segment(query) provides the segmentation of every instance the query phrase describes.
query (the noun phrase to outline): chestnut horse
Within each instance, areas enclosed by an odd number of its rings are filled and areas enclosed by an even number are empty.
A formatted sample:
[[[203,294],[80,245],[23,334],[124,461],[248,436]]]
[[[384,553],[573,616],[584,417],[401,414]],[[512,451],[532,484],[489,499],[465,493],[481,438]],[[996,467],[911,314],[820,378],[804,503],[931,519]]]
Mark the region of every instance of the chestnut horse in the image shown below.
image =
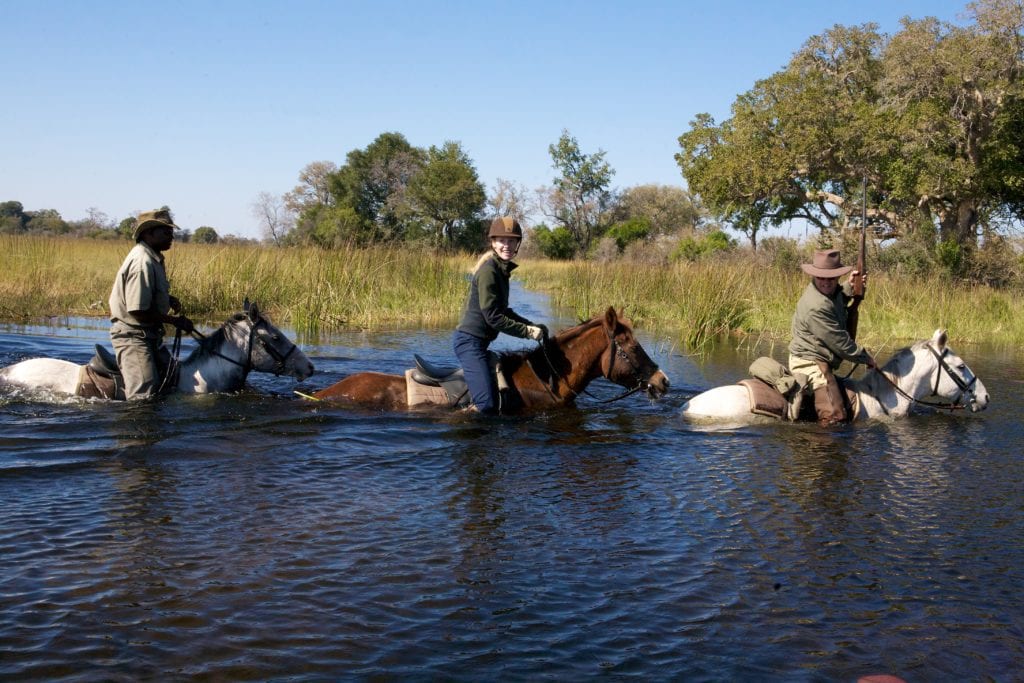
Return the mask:
[[[562,331],[534,350],[520,354],[508,354],[502,358],[502,368],[514,400],[502,408],[505,414],[531,412],[561,406],[573,405],[575,400],[591,381],[601,376],[630,390],[645,390],[652,399],[662,396],[669,388],[669,379],[652,360],[636,338],[630,323],[609,306],[605,314]],[[312,395],[316,399],[384,410],[408,409],[406,380],[405,376],[363,371],[350,376]]]

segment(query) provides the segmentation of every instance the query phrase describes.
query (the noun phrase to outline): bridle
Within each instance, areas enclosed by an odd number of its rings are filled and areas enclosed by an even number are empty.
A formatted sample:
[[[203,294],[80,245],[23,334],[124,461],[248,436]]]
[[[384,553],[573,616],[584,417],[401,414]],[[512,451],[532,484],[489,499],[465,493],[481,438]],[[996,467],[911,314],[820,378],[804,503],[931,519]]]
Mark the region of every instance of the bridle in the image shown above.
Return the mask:
[[[584,389],[583,393],[594,398],[598,403],[605,404],[617,401],[644,389],[650,385],[635,362],[617,341],[612,333],[606,330],[609,343],[610,360],[607,373],[602,372],[602,376],[613,382],[612,373],[617,356],[628,364],[637,383],[635,387],[626,389],[623,393],[609,399],[598,399]],[[545,387],[552,399],[558,402],[558,398],[554,393],[552,386],[556,384],[556,379],[563,379],[574,400],[580,394],[572,389],[566,378],[561,377],[548,355],[546,341],[541,341],[540,347],[549,371],[552,387],[540,377],[537,377]],[[653,375],[659,368],[655,363]]]
[[[945,359],[949,352],[949,348],[943,348],[941,355],[930,343],[925,345],[937,361],[936,373],[930,396],[938,396],[938,390],[943,371],[955,383],[960,392],[953,402],[947,403],[936,403],[915,398],[903,390],[899,385],[880,369],[876,368],[877,372],[891,384],[898,394],[912,403],[938,409],[958,410],[966,408],[975,401],[973,387],[977,380],[976,375],[968,382],[954,372]],[[967,402],[961,402],[965,395],[969,395],[971,399]]]
[[[279,377],[286,369],[286,360],[297,350],[297,345],[289,341],[290,348],[283,354],[265,340],[259,329],[261,325],[265,327],[267,323],[261,315],[254,320],[252,319],[247,341],[247,348],[245,361],[241,362],[227,356],[214,349],[207,349],[209,353],[243,369],[243,374],[247,375],[253,368],[252,358],[254,343],[258,341],[263,350],[276,362],[270,372]],[[198,340],[208,339],[196,330],[191,333]],[[241,320],[235,319],[228,324],[233,325]]]

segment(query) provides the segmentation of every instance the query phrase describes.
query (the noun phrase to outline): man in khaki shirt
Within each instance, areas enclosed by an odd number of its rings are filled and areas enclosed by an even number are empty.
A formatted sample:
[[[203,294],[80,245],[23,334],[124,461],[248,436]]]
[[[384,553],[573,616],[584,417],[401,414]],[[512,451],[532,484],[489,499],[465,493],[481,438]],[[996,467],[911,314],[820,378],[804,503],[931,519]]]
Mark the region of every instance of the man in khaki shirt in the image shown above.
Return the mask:
[[[156,394],[160,388],[162,377],[168,366],[170,355],[163,344],[164,323],[172,325],[189,334],[193,329],[193,322],[183,315],[171,316],[170,312],[180,313],[181,305],[178,299],[170,294],[162,253],[172,247],[175,225],[168,210],[164,209],[140,213],[134,232],[136,243],[125,259],[115,278],[109,301],[112,325],[110,335],[125,385],[125,398],[130,400],[147,398]]]

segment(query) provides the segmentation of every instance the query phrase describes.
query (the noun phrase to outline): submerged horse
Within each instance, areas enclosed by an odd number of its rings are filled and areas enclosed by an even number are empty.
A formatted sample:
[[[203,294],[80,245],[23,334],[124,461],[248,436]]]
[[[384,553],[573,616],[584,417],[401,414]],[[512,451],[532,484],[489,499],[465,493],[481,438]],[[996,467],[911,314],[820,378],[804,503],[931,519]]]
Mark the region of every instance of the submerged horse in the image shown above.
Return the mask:
[[[250,371],[290,375],[301,381],[313,373],[314,367],[303,352],[261,314],[257,306],[246,302],[244,312],[236,314],[211,335],[201,338],[196,349],[178,365],[177,382],[172,389],[182,393],[212,393],[237,391],[242,388]],[[97,345],[97,355],[88,365],[82,366],[68,361],[51,358],[34,358],[0,369],[0,387],[39,390],[74,396],[115,398],[113,375],[117,373],[116,361],[110,352]]]
[[[883,367],[870,371],[861,379],[844,381],[844,385],[853,394],[855,409],[853,419],[858,420],[885,417],[903,417],[917,404],[946,408],[965,408],[975,412],[985,409],[989,402],[989,395],[982,382],[956,353],[947,344],[946,330],[938,329],[931,339],[920,341],[909,347],[897,351]],[[693,397],[682,406],[682,415],[686,418],[712,421],[751,422],[769,419],[754,413],[747,386],[736,384],[714,388]],[[923,400],[934,397],[949,402],[943,405]]]
[[[634,335],[631,323],[609,307],[605,314],[562,331],[528,353],[504,355],[501,360],[502,373],[508,382],[507,399],[502,406],[503,414],[515,414],[574,404],[575,400],[591,381],[602,376],[632,391],[644,390],[652,398],[658,398],[668,390],[669,380],[648,355]],[[316,399],[384,410],[398,410],[411,408],[406,376],[363,371],[350,376],[312,395]]]

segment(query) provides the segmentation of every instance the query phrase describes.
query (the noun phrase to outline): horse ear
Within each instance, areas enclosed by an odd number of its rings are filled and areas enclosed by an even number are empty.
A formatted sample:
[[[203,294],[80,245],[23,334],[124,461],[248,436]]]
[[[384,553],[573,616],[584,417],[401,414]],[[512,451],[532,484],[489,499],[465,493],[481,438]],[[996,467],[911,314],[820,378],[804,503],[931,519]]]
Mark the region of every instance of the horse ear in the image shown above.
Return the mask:
[[[614,334],[618,323],[618,317],[614,308],[609,306],[604,316],[604,325],[609,334]]]
[[[948,340],[946,329],[938,328],[934,333],[931,342],[937,350],[941,350],[945,347]]]
[[[250,302],[247,296],[244,300],[243,303],[243,312],[248,313],[250,306]]]
[[[255,322],[259,320],[260,315],[259,312],[258,307],[255,303],[251,303],[246,300],[246,312],[251,321]]]

